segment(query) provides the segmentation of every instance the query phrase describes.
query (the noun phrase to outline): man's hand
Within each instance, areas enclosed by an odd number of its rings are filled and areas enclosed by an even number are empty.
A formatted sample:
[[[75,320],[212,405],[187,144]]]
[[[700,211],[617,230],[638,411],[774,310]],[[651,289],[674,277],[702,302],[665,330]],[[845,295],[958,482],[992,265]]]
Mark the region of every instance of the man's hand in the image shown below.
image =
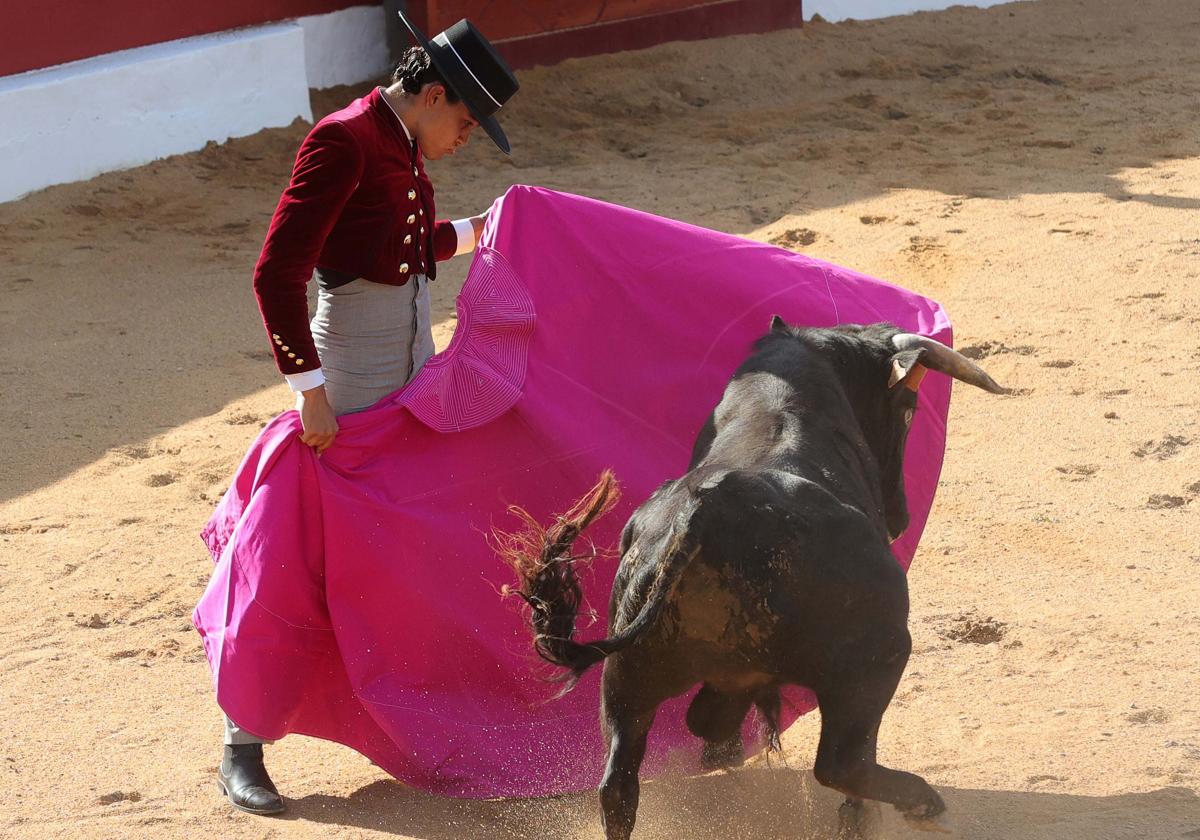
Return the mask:
[[[336,417],[326,395],[324,386],[322,385],[302,392],[300,398],[300,413],[303,430],[300,441],[314,448],[319,456],[333,443],[338,430]]]

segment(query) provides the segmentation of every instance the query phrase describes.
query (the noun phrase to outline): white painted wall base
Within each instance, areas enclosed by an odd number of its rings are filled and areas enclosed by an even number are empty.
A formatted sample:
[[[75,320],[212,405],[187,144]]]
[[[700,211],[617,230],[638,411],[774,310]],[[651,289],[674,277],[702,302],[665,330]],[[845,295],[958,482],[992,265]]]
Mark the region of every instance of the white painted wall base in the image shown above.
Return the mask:
[[[0,135],[0,201],[8,201],[45,186],[90,178],[102,172],[139,165],[172,154],[197,150],[207,143],[252,134],[265,127],[289,125],[296,117],[312,120],[305,75],[303,29],[287,23],[193,38],[125,51],[0,79],[0,112],[6,115]]]
[[[1009,2],[1014,0],[803,0],[803,10],[806,21],[818,14],[827,21],[834,22],[850,19],[861,20],[907,14],[915,12],[941,10],[957,5],[977,7],[987,7]]]
[[[140,165],[169,155],[196,151],[207,143],[252,134],[264,128],[289,125],[297,117],[312,121],[308,89],[355,83],[384,74],[388,59],[382,6],[358,6],[338,12],[123,51],[50,68],[0,78],[0,203],[51,185],[87,179],[103,172]]]
[[[298,18],[296,22],[304,29],[305,62],[309,87],[319,89],[340,85],[355,84],[376,77],[382,77],[389,67],[390,60],[385,28],[385,13],[382,5],[353,7],[333,13]]]

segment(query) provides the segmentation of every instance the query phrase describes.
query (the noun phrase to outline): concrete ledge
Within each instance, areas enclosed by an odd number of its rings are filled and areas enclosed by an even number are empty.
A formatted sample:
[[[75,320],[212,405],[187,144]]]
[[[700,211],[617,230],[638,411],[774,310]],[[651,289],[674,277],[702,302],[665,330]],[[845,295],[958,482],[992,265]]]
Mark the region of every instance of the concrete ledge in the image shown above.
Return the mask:
[[[288,125],[297,117],[312,120],[305,70],[304,29],[297,24],[280,24],[187,39],[117,53],[0,79],[0,113],[7,115],[0,136],[0,201],[8,201],[45,186],[90,178],[102,172],[135,166],[166,156],[200,149],[207,143],[252,134],[264,128]]]
[[[987,7],[1015,1],[1013,0],[803,0],[803,13],[806,21],[818,14],[827,21],[834,22],[850,19],[862,20],[900,15],[921,11],[933,11],[946,9],[955,6]]]
[[[355,84],[373,78],[381,78],[389,68],[390,59],[385,26],[385,11],[381,5],[359,6],[327,14],[301,17],[295,21],[304,29],[304,48],[308,87],[319,89],[340,85]]]

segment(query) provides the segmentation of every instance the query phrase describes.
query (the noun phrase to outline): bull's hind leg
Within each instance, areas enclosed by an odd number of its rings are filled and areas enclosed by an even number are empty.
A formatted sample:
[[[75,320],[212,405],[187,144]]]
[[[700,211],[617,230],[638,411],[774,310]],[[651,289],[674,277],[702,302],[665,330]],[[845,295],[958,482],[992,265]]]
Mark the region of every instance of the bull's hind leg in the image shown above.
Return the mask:
[[[629,654],[622,652],[615,655],[605,663],[602,684],[601,719],[608,746],[608,761],[599,790],[603,820],[607,840],[628,840],[634,827],[640,792],[638,773],[645,754],[647,738],[658,707],[663,700],[680,692],[664,685],[660,675],[652,669],[635,665]]]
[[[909,817],[919,819],[934,817],[946,809],[942,799],[925,780],[916,775],[883,767],[876,760],[877,736],[882,717],[893,695],[907,659],[906,651],[871,674],[858,674],[817,693],[822,720],[820,739],[814,772],[818,782],[846,794],[851,799],[871,799],[889,803]]]

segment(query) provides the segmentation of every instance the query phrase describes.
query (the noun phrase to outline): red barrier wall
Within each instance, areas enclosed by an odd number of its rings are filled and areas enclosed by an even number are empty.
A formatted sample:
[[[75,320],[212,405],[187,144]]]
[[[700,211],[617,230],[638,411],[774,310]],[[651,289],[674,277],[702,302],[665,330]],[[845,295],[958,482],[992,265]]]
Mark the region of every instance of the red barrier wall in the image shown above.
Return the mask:
[[[0,76],[45,67],[115,51],[191,36],[309,15],[326,13],[358,5],[371,4],[370,0],[217,0],[9,0],[4,0],[0,20]]]
[[[569,0],[510,0],[506,2],[488,2],[484,0],[425,0],[430,28],[438,31],[465,17],[470,19],[492,42],[639,17],[643,17],[705,5],[697,0]],[[410,2],[411,7],[420,3]]]
[[[426,31],[431,35],[466,16],[481,29],[515,68],[552,64],[570,57],[642,48],[673,40],[690,40],[738,34],[760,33],[802,24],[802,0],[503,0],[409,0],[408,6],[418,20],[427,22]]]
[[[430,36],[463,17],[471,18],[516,68],[555,63],[569,57],[647,47],[662,42],[761,32],[802,24],[801,0],[506,0],[407,0],[411,16]],[[364,5],[375,5],[375,0],[114,0],[5,0],[0,22],[0,77],[138,46]]]

